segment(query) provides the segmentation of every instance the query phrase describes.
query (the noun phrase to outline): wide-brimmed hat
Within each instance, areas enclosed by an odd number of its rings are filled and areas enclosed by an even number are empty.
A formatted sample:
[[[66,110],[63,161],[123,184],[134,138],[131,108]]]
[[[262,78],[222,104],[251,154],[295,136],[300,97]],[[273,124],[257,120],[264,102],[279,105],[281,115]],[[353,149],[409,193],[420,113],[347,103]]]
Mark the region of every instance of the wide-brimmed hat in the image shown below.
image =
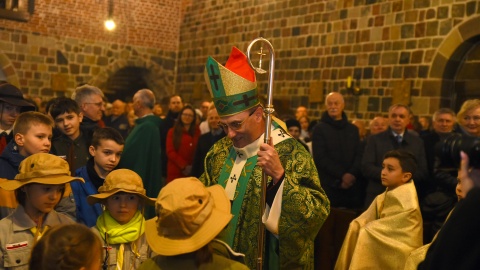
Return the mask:
[[[143,182],[141,178],[138,174],[131,170],[127,169],[119,169],[113,171],[109,173],[105,179],[104,183],[98,190],[99,194],[91,195],[87,197],[87,202],[90,204],[100,203],[104,200],[113,195],[120,192],[135,194],[139,196],[144,200],[146,204],[153,205],[155,204],[155,199],[146,196],[146,190],[144,189]]]
[[[171,256],[193,252],[203,247],[215,238],[228,224],[233,216],[230,214],[230,202],[227,197],[224,189],[220,185],[216,185],[206,188],[197,178],[191,177],[175,179],[164,187],[159,194],[155,205],[157,217],[146,221],[145,230],[147,241],[149,245],[156,254],[167,256]]]
[[[27,184],[33,183],[55,185],[64,184],[76,180],[84,182],[83,178],[70,176],[70,171],[68,163],[60,157],[51,154],[43,153],[37,153],[26,158],[19,164],[19,173],[16,175],[14,180],[3,181],[0,183],[0,187],[6,190],[15,190]]]
[[[22,107],[22,111],[26,111],[35,110],[35,106],[31,103],[25,100],[22,93],[18,88],[13,85],[9,83],[2,83],[4,84],[0,84],[0,101],[2,101],[12,105]]]
[[[247,110],[260,104],[259,100],[255,75],[255,71],[249,65],[246,55],[234,46],[229,57],[224,67],[212,57],[208,57],[204,72],[204,76],[206,83],[219,116],[227,116],[236,114]]]

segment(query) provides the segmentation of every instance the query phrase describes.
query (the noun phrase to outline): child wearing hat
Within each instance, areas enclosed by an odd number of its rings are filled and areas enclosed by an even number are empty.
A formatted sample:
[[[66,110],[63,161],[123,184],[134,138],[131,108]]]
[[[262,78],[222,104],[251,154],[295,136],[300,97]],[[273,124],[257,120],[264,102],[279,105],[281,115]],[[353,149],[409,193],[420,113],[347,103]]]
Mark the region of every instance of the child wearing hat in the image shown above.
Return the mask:
[[[127,169],[118,169],[109,173],[105,179],[104,183],[98,190],[99,194],[92,195],[88,196],[87,200],[89,204],[102,203],[105,207],[105,211],[97,218],[96,226],[92,228],[100,237],[106,251],[104,255],[103,269],[137,269],[139,265],[152,256],[152,252],[148,246],[144,236],[145,222],[143,212],[145,204],[153,205],[155,200],[146,196],[146,191],[143,186],[143,182],[140,176],[136,173]]]
[[[35,106],[23,98],[23,94],[18,88],[13,85],[5,82],[1,83],[0,81],[0,153],[2,153],[8,143],[13,139],[13,135],[12,131],[14,122],[19,114],[24,111],[35,111]]]
[[[67,162],[61,158],[47,153],[38,153],[28,157],[21,162],[19,167],[19,171],[14,180],[1,179],[0,188],[15,191],[15,195],[18,202],[18,206],[13,213],[0,221],[0,269],[10,268],[19,269],[28,269],[28,261],[33,246],[47,230],[60,224],[66,224],[75,223],[72,219],[61,213],[57,213],[53,208],[58,204],[64,193],[66,184],[74,180],[83,181],[82,178],[71,177],[69,167]]]
[[[225,243],[215,238],[228,224],[233,217],[230,213],[230,203],[223,188],[219,184],[206,188],[197,178],[189,177],[176,179],[164,187],[159,193],[155,207],[157,217],[147,221],[145,231],[148,243],[154,252],[160,255],[148,260],[138,269],[175,269],[250,269],[238,261],[243,261],[244,255],[235,252]]]

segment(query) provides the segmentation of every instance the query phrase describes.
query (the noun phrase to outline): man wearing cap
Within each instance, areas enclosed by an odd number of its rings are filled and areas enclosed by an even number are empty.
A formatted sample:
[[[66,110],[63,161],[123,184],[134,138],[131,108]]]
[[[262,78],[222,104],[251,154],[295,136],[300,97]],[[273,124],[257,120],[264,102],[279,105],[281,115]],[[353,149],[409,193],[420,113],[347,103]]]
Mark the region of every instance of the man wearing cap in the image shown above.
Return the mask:
[[[277,119],[272,122],[271,129],[272,146],[264,143],[265,119],[259,102],[254,71],[250,68],[246,56],[234,47],[225,67],[209,56],[204,73],[207,85],[221,119],[219,124],[228,135],[213,145],[205,160],[205,172],[200,179],[207,186],[218,184],[223,186],[232,205],[231,213],[235,216],[222,234],[222,239],[235,250],[246,255],[246,265],[252,268],[256,267],[258,227],[260,220],[260,199],[262,172],[268,175],[267,184],[267,204],[263,219],[266,229],[264,265],[268,269],[284,269],[313,268],[313,240],[329,213],[329,202],[322,188],[314,162],[307,150],[287,133],[283,122]]]
[[[28,111],[35,111],[35,106],[29,102],[24,99],[22,92],[18,88],[13,85],[9,83],[0,83],[0,154],[2,153],[8,143],[13,139],[13,135],[12,131],[13,125],[17,117],[21,112]]]

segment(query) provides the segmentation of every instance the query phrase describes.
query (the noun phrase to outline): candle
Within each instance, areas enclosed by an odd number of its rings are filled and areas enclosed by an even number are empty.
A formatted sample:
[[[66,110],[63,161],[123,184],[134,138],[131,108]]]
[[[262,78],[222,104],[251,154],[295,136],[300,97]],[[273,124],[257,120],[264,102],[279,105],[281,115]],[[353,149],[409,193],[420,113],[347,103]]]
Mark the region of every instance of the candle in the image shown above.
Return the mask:
[[[347,78],[347,88],[351,88],[352,84],[352,78],[353,77],[349,76]]]

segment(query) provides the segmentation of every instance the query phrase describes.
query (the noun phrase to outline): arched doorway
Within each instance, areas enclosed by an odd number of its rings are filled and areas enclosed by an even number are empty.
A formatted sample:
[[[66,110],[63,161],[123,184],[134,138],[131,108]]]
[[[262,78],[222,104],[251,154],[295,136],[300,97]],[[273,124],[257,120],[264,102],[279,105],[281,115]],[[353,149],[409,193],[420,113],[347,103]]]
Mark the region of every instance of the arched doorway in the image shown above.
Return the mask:
[[[112,102],[117,99],[124,100],[124,101],[131,100],[136,91],[144,88],[148,88],[148,85],[146,81],[148,76],[150,72],[148,69],[141,67],[136,67],[128,66],[120,69],[116,71],[113,75],[108,78],[104,91],[105,96]]]
[[[458,111],[465,100],[470,99],[476,99],[480,98],[480,35],[476,37],[475,36],[474,41],[475,41],[470,48],[463,58],[463,60],[458,67],[456,75],[454,79],[455,106],[455,110]]]
[[[158,101],[174,92],[174,76],[172,70],[167,70],[156,63],[138,58],[132,58],[127,60],[123,59],[118,60],[112,63],[98,74],[89,83],[98,87],[103,90],[110,102],[116,99],[127,101],[132,98],[135,92],[143,88],[151,89],[155,94]]]
[[[480,67],[480,27],[480,16],[475,16],[454,28],[444,39],[440,45],[432,62],[429,75],[429,79],[424,82],[421,89],[427,93],[438,93],[440,100],[437,105],[440,107],[449,107],[458,112],[461,105],[465,100],[475,98],[480,98],[480,75],[477,68]]]

